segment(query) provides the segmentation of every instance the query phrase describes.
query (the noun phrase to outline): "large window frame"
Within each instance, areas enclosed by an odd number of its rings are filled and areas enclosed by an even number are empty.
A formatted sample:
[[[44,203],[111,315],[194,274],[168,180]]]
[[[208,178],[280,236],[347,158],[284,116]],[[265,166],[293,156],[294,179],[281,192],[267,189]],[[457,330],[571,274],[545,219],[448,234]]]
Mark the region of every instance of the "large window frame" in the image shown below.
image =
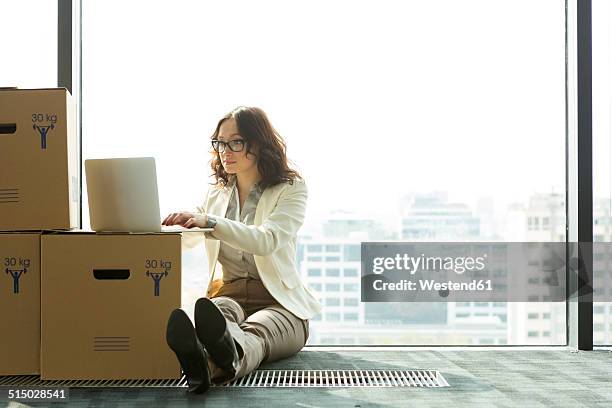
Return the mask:
[[[566,239],[568,243],[593,242],[593,190],[592,135],[592,51],[591,0],[565,0],[566,30],[565,46],[566,54],[566,203]],[[79,179],[82,179],[82,85],[81,64],[82,48],[81,37],[82,29],[81,8],[82,0],[58,0],[58,86],[67,88],[73,95],[78,104],[77,126],[78,132],[78,157],[80,164]],[[580,350],[593,350],[593,301],[592,296],[581,297],[579,302],[574,298],[568,299],[566,304],[567,326],[566,346]],[[568,286],[568,295],[578,285],[577,276],[571,275],[566,271]],[[593,282],[592,271],[588,271],[588,281]],[[592,257],[592,253],[580,253],[582,257]],[[82,194],[80,190],[80,209],[83,203]],[[79,219],[79,228],[82,224],[81,213]]]

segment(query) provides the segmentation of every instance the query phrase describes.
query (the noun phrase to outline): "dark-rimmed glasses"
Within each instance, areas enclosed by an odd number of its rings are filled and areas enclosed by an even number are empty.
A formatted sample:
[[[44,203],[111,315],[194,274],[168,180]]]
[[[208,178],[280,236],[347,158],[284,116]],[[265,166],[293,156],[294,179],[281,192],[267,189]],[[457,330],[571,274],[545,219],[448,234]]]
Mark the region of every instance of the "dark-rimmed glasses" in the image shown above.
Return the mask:
[[[211,140],[211,143],[213,148],[216,152],[220,153],[224,152],[227,146],[233,152],[239,152],[243,150],[245,143],[244,139],[235,139],[228,142],[221,141],[217,139]]]

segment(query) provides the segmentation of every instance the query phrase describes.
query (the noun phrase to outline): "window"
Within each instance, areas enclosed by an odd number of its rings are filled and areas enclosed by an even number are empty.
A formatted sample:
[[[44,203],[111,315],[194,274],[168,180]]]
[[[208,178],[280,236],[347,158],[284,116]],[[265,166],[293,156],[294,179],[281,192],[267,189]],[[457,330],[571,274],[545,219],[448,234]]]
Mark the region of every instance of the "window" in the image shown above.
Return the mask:
[[[344,298],[344,306],[350,307],[359,305],[359,299],[357,298]]]
[[[360,245],[354,244],[350,244],[348,245],[344,245],[344,253],[343,260],[346,261],[361,261],[361,249]]]
[[[341,317],[340,313],[335,312],[325,313],[326,319],[328,321],[340,321],[340,317]]]
[[[493,315],[499,318],[501,322],[506,322],[507,320],[507,315],[504,313],[497,313]]]
[[[339,277],[340,275],[340,269],[334,268],[332,269],[326,269],[326,276],[329,277]]]
[[[309,277],[314,277],[321,276],[321,269],[319,268],[309,268],[307,273]]]
[[[612,142],[612,113],[609,108],[612,101],[612,91],[610,86],[612,79],[612,40],[610,34],[612,27],[612,4],[605,0],[592,0],[593,13],[592,20],[592,109],[593,115],[592,126],[593,169],[592,173],[593,199],[593,242],[605,242],[607,247],[612,241],[612,232],[609,227],[612,216],[610,205],[610,196],[612,196],[612,172],[610,167]],[[606,300],[593,303],[593,319],[594,345],[610,345],[612,341],[612,325],[608,326],[600,321],[610,317],[603,318],[607,307],[612,315],[612,291],[604,296],[596,296],[596,300]],[[611,270],[609,260],[597,253],[598,245],[593,245],[594,266],[593,283],[596,293],[605,291],[609,287],[610,275],[605,276],[602,272]]]
[[[359,290],[359,284],[353,283],[346,283],[342,286],[344,287],[344,291],[349,292],[358,292]]]
[[[2,46],[2,52],[4,56],[0,70],[0,82],[3,87],[34,88],[48,88],[57,87],[58,50],[57,46],[58,18],[58,6],[56,1],[36,1],[29,1],[5,2],[0,2],[0,15],[4,17],[0,29],[0,38],[4,39]]]
[[[321,291],[322,289],[322,284],[320,283],[308,283],[308,286],[312,289],[316,291]]]
[[[358,314],[356,313],[344,313],[344,320],[349,321],[354,321],[358,320]]]
[[[532,320],[533,319],[537,319],[539,318],[539,314],[537,313],[528,313],[528,319]]]
[[[357,277],[358,275],[358,270],[354,268],[347,268],[349,269],[344,269],[344,276],[347,277]]]
[[[326,301],[325,305],[328,306],[340,306],[340,299],[338,298],[327,298]]]
[[[336,283],[329,283],[325,284],[325,291],[330,292],[336,292],[340,290],[340,284]]]
[[[536,331],[528,331],[528,337],[532,338],[537,337],[538,337],[539,333]]]
[[[324,268],[343,269],[341,286],[322,286],[319,296],[359,297],[361,242],[416,239],[439,241],[486,241],[492,237],[507,242],[564,240],[565,210],[565,5],[562,0],[539,2],[533,0],[464,2],[441,0],[434,2],[358,2],[313,0],[297,14],[294,7],[280,1],[251,3],[217,2],[192,2],[181,7],[167,7],[142,0],[83,2],[83,158],[146,156],[156,157],[161,215],[202,204],[209,183],[208,140],[220,118],[239,104],[251,104],[264,109],[287,143],[287,156],[309,185],[308,215],[300,231],[297,267],[309,280],[322,281]],[[394,345],[417,344],[471,344],[473,339],[494,337],[488,332],[507,330],[509,339],[526,339],[524,308],[512,314],[513,304],[495,307],[497,312],[521,321],[499,323],[496,318],[483,319],[477,324],[464,324],[449,336],[455,305],[433,303],[419,305],[419,331],[407,313],[411,304],[387,303],[360,305],[359,318],[346,326],[359,335],[359,342]],[[386,141],[384,174],[372,171],[370,164],[377,140]],[[190,254],[184,275],[200,277],[207,259]],[[181,160],[168,145],[174,143],[202,153],[194,160]],[[565,326],[565,308],[554,308],[546,325]],[[380,321],[392,321],[411,336],[392,336]],[[490,197],[495,197],[495,210],[510,228],[484,222],[493,215]],[[439,162],[454,170],[443,175],[423,170]],[[313,336],[311,344],[340,341],[326,333]],[[226,44],[238,44],[245,38],[258,47],[242,47],[239,53]],[[350,159],[338,162],[338,153],[350,143]],[[330,321],[326,317],[312,326],[313,335]],[[410,118],[399,128],[389,117],[405,118],[408,111]],[[470,313],[485,313],[474,305],[460,309]],[[210,17],[232,16],[231,31],[225,20]],[[340,310],[336,321],[355,310]],[[304,110],[317,120],[304,122]],[[342,185],[328,174],[342,174]],[[419,175],[406,184],[404,174]],[[86,227],[88,202],[82,203]],[[540,230],[546,216],[550,231]],[[376,186],[376,194],[367,194],[367,186]],[[563,330],[554,328],[550,343]],[[527,218],[538,229],[527,229]],[[337,118],[360,118],[348,122]],[[32,54],[32,63],[42,59]],[[530,64],[535,54],[539,63]]]

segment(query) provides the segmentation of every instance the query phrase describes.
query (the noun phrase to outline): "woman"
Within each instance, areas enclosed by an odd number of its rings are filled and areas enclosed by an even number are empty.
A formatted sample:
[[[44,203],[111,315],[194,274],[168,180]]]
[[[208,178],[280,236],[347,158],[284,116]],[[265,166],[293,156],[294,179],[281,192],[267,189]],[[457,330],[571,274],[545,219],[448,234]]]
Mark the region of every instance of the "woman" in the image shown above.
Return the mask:
[[[211,383],[222,384],[241,377],[256,369],[261,363],[277,360],[297,353],[306,343],[309,334],[308,321],[320,312],[322,306],[300,279],[296,266],[296,246],[297,232],[303,223],[307,199],[307,187],[301,176],[287,165],[285,142],[271,125],[266,115],[260,108],[239,107],[222,118],[212,136],[213,157],[211,163],[216,183],[209,190],[204,204],[192,212],[172,213],[163,220],[162,225],[181,225],[185,227],[212,227],[214,231],[204,233],[210,276],[206,297],[197,300],[194,311],[195,329],[185,311],[175,308],[168,321],[166,337],[170,348],[175,352],[187,379],[190,392],[200,393],[207,390]],[[183,236],[184,246],[191,247],[196,244]],[[217,261],[221,265],[220,278],[215,279],[218,268]]]

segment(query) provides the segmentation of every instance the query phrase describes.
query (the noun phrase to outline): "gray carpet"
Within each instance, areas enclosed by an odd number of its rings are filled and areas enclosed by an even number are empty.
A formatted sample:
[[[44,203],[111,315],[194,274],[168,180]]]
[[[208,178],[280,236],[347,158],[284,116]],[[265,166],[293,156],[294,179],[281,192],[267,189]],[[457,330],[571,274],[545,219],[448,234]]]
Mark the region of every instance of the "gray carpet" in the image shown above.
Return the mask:
[[[182,389],[85,389],[71,388],[69,402],[60,406],[81,407],[104,407],[127,406],[152,408],[159,407],[204,406],[225,407],[352,407],[406,407],[410,406],[443,408],[452,407],[612,407],[612,353],[608,351],[574,352],[567,350],[530,350],[511,348],[501,350],[481,349],[417,349],[362,351],[336,351],[321,349],[311,350],[307,348],[290,358],[261,366],[266,369],[426,369],[439,370],[450,384],[450,388],[344,388],[238,389],[218,388],[201,395],[191,395]],[[38,403],[15,404],[2,401],[1,406],[44,406]]]

